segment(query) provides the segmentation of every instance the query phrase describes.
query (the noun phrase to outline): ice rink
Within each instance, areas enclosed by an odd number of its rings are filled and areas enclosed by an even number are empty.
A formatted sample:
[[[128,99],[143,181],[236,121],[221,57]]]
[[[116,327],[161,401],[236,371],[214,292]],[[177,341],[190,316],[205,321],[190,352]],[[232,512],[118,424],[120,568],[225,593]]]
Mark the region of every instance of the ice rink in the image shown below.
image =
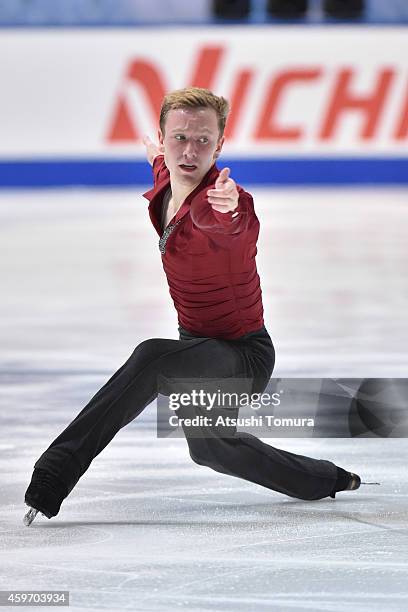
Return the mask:
[[[270,439],[265,441],[293,452],[326,459],[382,484],[311,503],[295,500],[253,484],[213,472],[192,462],[184,439],[156,439],[155,404],[124,429],[97,458],[52,521],[39,515],[30,528],[23,527],[24,494],[37,458],[143,339],[155,337],[177,338],[177,322],[160,261],[158,237],[148,218],[146,201],[137,190],[74,190],[0,192],[1,348],[1,436],[0,440],[2,565],[1,590],[69,590],[71,610],[198,611],[316,610],[401,611],[408,609],[408,555],[407,440],[378,438]],[[263,290],[265,322],[277,351],[275,377],[408,377],[408,190],[399,189],[256,189],[252,190],[261,229],[257,262]]]

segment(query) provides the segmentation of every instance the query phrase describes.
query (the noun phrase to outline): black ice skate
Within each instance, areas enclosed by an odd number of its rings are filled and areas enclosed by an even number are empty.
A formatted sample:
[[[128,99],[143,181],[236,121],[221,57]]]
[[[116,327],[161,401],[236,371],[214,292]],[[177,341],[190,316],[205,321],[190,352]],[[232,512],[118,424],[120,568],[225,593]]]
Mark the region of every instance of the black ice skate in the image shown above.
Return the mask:
[[[361,485],[378,485],[381,483],[373,482],[362,482],[360,476],[356,474],[351,472],[347,472],[341,468],[337,467],[338,473],[337,482],[335,487],[329,496],[334,499],[337,492],[343,491],[351,491],[359,489]]]
[[[37,514],[39,512],[49,519],[58,514],[62,502],[68,493],[67,487],[59,480],[46,471],[41,469],[34,469],[34,471],[31,482],[25,494],[25,502],[30,508],[24,517],[23,521],[26,526],[30,526]]]

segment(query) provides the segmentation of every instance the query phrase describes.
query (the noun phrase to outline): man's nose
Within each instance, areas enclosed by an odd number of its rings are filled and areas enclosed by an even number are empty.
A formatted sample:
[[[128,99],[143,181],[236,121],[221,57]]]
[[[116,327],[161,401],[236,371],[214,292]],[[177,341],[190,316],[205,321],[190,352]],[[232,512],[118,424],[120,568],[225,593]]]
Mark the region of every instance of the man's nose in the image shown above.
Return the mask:
[[[184,149],[184,156],[187,158],[191,158],[196,157],[196,149],[195,144],[191,141],[186,141]]]

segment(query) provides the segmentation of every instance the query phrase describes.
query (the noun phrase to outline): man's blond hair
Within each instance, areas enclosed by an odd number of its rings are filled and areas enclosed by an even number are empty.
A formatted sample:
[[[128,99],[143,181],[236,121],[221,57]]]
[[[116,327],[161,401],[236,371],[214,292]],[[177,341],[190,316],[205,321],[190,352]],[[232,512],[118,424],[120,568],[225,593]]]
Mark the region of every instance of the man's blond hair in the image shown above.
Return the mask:
[[[197,108],[213,108],[217,115],[220,138],[223,136],[227,117],[229,110],[229,103],[224,97],[215,95],[209,89],[194,87],[190,87],[170,92],[166,95],[163,100],[160,113],[160,129],[164,135],[165,125],[167,115],[170,110],[184,108],[196,109]]]

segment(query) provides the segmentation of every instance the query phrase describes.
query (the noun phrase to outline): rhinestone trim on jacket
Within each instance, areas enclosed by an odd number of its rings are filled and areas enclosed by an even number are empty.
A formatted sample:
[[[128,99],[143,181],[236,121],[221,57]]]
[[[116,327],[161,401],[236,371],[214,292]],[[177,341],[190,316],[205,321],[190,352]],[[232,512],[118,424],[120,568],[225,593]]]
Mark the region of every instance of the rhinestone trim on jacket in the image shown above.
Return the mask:
[[[162,255],[164,255],[165,254],[166,246],[167,241],[170,235],[178,224],[180,223],[181,219],[180,219],[175,223],[167,226],[164,231],[159,241],[159,249]]]

